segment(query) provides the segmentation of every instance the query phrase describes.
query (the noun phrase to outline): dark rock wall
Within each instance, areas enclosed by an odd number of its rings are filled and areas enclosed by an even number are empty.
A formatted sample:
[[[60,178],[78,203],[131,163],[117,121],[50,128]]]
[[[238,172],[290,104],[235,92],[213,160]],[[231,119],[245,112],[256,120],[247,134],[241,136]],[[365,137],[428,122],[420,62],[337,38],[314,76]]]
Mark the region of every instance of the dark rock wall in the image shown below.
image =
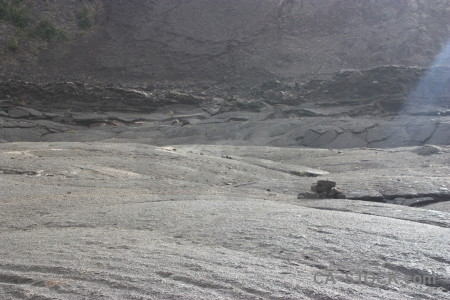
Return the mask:
[[[49,77],[128,81],[207,79],[251,83],[278,77],[301,79],[326,76],[341,69],[364,68],[388,64],[396,64],[414,66],[429,66],[447,43],[450,36],[450,0],[282,0],[278,1],[258,0],[212,0],[176,1],[126,0],[104,1],[89,1],[96,9],[96,25],[89,31],[74,35],[69,42],[52,45],[39,53],[33,67],[24,73],[20,58],[2,72],[7,75],[14,74],[30,77],[42,78],[43,74]],[[66,28],[74,16],[68,11],[77,1],[43,1],[32,7],[35,12],[41,9],[49,14],[58,14],[67,18],[57,18]],[[21,54],[8,54],[8,59],[14,59]]]

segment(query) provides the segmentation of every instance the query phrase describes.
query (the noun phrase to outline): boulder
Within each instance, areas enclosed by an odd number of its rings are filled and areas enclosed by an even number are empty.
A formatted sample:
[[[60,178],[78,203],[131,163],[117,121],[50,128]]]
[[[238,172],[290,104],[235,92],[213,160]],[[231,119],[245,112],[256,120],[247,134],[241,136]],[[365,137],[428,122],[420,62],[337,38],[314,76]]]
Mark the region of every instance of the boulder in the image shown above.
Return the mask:
[[[415,153],[422,156],[426,156],[438,154],[443,152],[442,151],[441,148],[434,145],[425,145],[414,150]]]
[[[345,199],[346,197],[341,191],[336,188],[335,189],[336,183],[337,182],[326,180],[319,180],[319,181],[311,186],[311,189],[312,193],[310,192],[302,193],[298,195],[298,199],[304,199],[302,198],[311,199],[325,199],[329,198],[338,199]]]

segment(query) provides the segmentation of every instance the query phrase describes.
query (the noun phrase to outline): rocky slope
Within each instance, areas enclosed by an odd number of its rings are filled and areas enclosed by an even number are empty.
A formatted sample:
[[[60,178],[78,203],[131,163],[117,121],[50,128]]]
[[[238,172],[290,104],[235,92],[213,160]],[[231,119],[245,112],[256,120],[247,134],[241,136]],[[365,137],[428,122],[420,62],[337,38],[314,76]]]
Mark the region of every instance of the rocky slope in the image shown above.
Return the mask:
[[[270,81],[247,92],[224,85],[188,85],[166,84],[132,88],[75,83],[62,83],[40,84],[16,81],[7,81],[0,84],[0,139],[4,141],[87,141],[111,139],[162,145],[167,144],[206,143],[272,146],[300,146],[334,148],[373,147],[396,147],[422,145],[427,144],[450,145],[449,103],[450,95],[446,84],[450,79],[448,68],[423,69],[407,67],[385,66],[368,70],[339,72],[330,80],[314,80],[303,83],[289,83],[277,81]]]
[[[20,78],[39,80],[47,79],[92,81],[97,80],[130,82],[171,79],[210,79],[242,83],[257,82],[275,77],[306,78],[325,76],[342,69],[355,68],[364,68],[388,64],[428,66],[447,43],[450,35],[450,0],[429,1],[415,0],[282,0],[278,1],[240,0],[153,1],[143,0],[117,1],[55,1],[39,2],[24,0],[26,5],[35,19],[45,16],[66,30],[70,36],[67,41],[56,41],[33,47],[24,37],[19,40],[25,45],[14,53],[3,52],[0,67],[4,76],[8,78],[15,75]],[[80,30],[77,17],[84,6],[89,8],[92,26],[87,29]],[[4,22],[0,27],[0,40],[5,43],[14,33],[14,28]]]

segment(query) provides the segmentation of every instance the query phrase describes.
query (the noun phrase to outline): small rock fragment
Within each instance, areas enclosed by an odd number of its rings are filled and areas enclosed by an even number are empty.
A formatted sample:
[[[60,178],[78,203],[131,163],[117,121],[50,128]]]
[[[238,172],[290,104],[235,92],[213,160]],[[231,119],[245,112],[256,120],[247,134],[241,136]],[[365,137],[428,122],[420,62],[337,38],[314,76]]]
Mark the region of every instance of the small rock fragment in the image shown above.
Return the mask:
[[[315,184],[316,186],[316,191],[319,193],[325,192],[329,192],[332,188],[336,186],[336,182],[332,181],[324,180],[320,180]]]
[[[341,191],[336,188],[335,189],[336,183],[337,182],[326,180],[319,180],[311,186],[311,192],[301,193],[298,195],[298,199],[324,199],[328,198],[339,199],[345,199],[346,197]]]
[[[422,156],[428,156],[437,154],[442,153],[442,149],[440,147],[433,145],[425,145],[414,150],[415,153]]]
[[[182,127],[186,125],[188,125],[191,123],[187,120],[183,119],[178,119],[174,120],[171,124],[174,126],[178,126]]]

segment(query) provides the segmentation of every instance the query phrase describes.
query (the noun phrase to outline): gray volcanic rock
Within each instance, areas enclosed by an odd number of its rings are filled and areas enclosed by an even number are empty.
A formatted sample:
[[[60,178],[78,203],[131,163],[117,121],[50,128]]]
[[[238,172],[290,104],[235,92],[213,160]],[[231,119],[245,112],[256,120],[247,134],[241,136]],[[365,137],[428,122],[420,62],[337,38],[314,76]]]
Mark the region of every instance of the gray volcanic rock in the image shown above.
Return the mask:
[[[298,199],[304,199],[302,198],[311,199],[325,199],[329,198],[340,199],[345,199],[346,197],[341,191],[336,188],[336,182],[328,180],[318,180],[316,184],[315,182],[311,187],[312,194],[311,192],[301,193],[298,195]]]
[[[372,189],[393,188],[411,192],[410,184],[423,192],[436,189],[441,184],[449,186],[449,166],[442,163],[449,155],[421,157],[407,149],[387,150],[346,150],[341,154],[334,150],[316,149],[293,149],[266,147],[236,147],[195,145],[163,147],[126,143],[17,143],[0,145],[0,232],[0,299],[43,298],[72,299],[88,298],[127,299],[149,298],[166,299],[180,298],[187,299],[331,299],[389,299],[422,298],[447,299],[450,288],[450,279],[447,267],[450,260],[449,244],[450,216],[448,212],[356,200],[297,200],[296,193],[309,188],[316,178],[298,176],[257,163],[258,159],[270,160],[282,164],[321,168],[331,172],[322,178],[336,181],[338,186],[363,195]],[[423,163],[429,159],[441,169],[422,167]],[[248,162],[234,159],[234,155],[253,159]],[[395,173],[390,166],[399,161]],[[371,168],[370,176],[361,173]],[[447,207],[450,202],[440,202]]]
[[[24,122],[0,121],[0,138],[9,141],[28,141],[28,135],[38,135],[38,140],[47,141],[97,141],[111,138],[125,142],[138,142],[159,145],[199,143],[208,143],[238,145],[299,146],[342,149],[371,147],[380,148],[414,146],[432,142],[438,145],[450,145],[450,133],[448,117],[439,119],[431,119],[427,117],[406,117],[389,120],[374,118],[342,118],[272,119],[261,121],[251,121],[254,116],[248,116],[250,120],[229,118],[200,120],[194,117],[188,121],[180,115],[168,116],[160,121],[152,120],[153,116],[159,117],[160,113],[150,114],[137,114],[133,115],[130,122],[124,121],[120,113],[109,112],[104,115],[71,116],[50,122],[35,121],[31,120]],[[172,107],[166,106],[159,111],[171,111]],[[26,136],[16,134],[19,129]],[[421,127],[413,128],[421,123]],[[362,127],[355,131],[356,126]]]
[[[16,136],[15,132],[29,130],[31,136],[37,136],[46,141],[90,141],[108,138],[131,140],[160,145],[168,144],[203,143],[340,148],[421,146],[425,144],[450,145],[450,116],[444,113],[450,103],[450,94],[444,83],[450,80],[450,69],[443,67],[426,69],[394,66],[384,66],[366,70],[339,72],[330,80],[313,80],[303,83],[291,83],[279,81],[271,81],[250,90],[232,89],[222,85],[213,85],[206,88],[201,84],[193,86],[186,83],[157,85],[150,87],[133,87],[93,85],[67,82],[63,83],[43,84],[15,81],[0,82],[0,98],[8,99],[0,102],[0,109],[13,113],[11,117],[27,119],[25,130],[24,123],[0,116],[0,138],[11,141],[26,141],[24,133]],[[268,98],[266,91],[279,92],[283,97],[275,99]],[[27,120],[44,118],[53,121],[51,128],[40,120]]]
[[[416,153],[419,155],[424,156],[434,155],[440,153],[442,153],[442,149],[436,146],[432,145],[426,145],[424,146],[419,148],[414,151]]]

